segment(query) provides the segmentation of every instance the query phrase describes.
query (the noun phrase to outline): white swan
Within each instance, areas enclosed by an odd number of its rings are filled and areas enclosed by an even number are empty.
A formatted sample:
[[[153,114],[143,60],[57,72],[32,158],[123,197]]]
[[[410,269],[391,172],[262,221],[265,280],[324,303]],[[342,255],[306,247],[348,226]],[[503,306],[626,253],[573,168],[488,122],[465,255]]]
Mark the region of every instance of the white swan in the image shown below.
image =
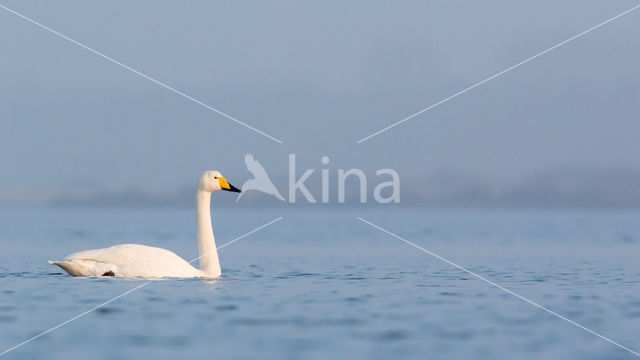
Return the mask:
[[[173,252],[160,248],[136,244],[124,244],[101,249],[82,251],[67,256],[64,261],[57,262],[49,261],[49,263],[54,264],[60,267],[72,276],[108,276],[131,277],[202,277],[213,278],[221,276],[221,270],[211,223],[210,208],[211,193],[220,190],[240,192],[240,190],[229,184],[225,178],[217,171],[205,171],[198,184],[197,199],[197,229],[200,269],[196,268]]]

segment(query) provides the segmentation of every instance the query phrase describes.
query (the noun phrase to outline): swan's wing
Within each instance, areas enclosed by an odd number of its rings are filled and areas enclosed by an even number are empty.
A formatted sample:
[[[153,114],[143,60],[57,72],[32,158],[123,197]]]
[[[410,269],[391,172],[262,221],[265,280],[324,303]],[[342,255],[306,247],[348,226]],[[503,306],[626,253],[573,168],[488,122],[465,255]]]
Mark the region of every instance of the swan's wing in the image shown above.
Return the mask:
[[[255,179],[266,179],[268,180],[269,178],[265,170],[260,163],[253,158],[252,154],[246,154],[245,157],[245,161],[247,168],[247,170],[251,172],[253,175]]]
[[[80,260],[88,260],[96,262],[107,263],[118,265],[122,265],[137,261],[144,261],[148,257],[149,247],[143,245],[131,244],[124,244],[107,248],[95,249],[73,253],[65,257],[65,261]]]
[[[113,271],[115,276],[121,276],[132,277],[136,276],[145,277],[185,277],[202,276],[202,272],[171,251],[160,248],[135,244],[124,244],[115,246],[109,248],[90,250],[75,253],[66,257],[64,263],[74,263],[83,265],[92,264],[97,268],[102,269],[105,265],[109,268],[104,272],[96,275],[103,275],[106,272]],[[87,276],[97,276],[92,274]]]

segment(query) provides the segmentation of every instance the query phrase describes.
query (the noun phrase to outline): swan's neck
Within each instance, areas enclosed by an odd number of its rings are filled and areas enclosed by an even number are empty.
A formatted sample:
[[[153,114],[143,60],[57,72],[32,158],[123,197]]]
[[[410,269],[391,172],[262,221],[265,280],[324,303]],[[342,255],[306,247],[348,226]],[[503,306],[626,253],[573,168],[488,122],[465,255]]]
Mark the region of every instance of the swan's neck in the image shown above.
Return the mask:
[[[198,190],[197,197],[197,228],[200,270],[209,275],[216,276],[221,276],[221,270],[212,227],[210,209],[211,193],[206,191]]]

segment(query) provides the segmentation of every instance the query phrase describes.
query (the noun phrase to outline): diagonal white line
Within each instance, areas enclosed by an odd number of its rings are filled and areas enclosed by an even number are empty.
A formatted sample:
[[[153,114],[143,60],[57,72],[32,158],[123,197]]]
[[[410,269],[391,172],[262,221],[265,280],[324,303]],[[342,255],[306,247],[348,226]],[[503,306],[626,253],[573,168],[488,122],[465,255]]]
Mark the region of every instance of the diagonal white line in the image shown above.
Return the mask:
[[[122,63],[71,38],[52,29],[3,5],[0,3],[0,8],[1,8],[15,15],[36,25],[41,28],[50,32],[91,52],[132,72],[146,79],[171,91],[206,108],[219,114],[241,125],[270,139],[279,143],[283,143],[282,141],[239,120],[194,98],[141,72]]]
[[[159,277],[145,282],[111,299],[73,317],[51,328],[16,345],[0,353],[0,357],[34,340],[65,325],[98,309],[118,299],[143,287],[151,283],[160,279]],[[259,227],[220,246],[215,250],[219,250],[223,248],[272,224],[282,219],[282,217],[279,217]],[[188,262],[189,263],[193,263],[209,253],[208,252]]]
[[[514,292],[467,269],[444,258],[420,246],[397,235],[375,224],[360,217],[357,217],[357,219],[373,227],[422,251],[477,278],[514,296],[565,321],[586,331],[639,357],[640,357],[640,353],[630,349],[616,342],[565,317],[524,297]]]
[[[600,27],[625,15],[639,8],[640,8],[640,4],[607,20],[580,33],[543,51],[520,62],[483,80],[442,100],[405,118],[382,129],[356,142],[359,144],[365,141],[409,120],[452,99],[458,96],[508,72],[538,57],[566,44]]]

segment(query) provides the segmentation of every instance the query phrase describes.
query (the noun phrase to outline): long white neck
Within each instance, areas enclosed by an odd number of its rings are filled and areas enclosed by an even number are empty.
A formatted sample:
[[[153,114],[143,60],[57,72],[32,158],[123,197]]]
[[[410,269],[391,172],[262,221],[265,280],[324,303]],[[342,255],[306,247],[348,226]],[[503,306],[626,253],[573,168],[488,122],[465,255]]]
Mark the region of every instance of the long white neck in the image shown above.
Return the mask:
[[[211,193],[202,190],[198,190],[197,195],[197,229],[200,270],[212,276],[221,276],[221,270],[212,227],[210,209]]]

